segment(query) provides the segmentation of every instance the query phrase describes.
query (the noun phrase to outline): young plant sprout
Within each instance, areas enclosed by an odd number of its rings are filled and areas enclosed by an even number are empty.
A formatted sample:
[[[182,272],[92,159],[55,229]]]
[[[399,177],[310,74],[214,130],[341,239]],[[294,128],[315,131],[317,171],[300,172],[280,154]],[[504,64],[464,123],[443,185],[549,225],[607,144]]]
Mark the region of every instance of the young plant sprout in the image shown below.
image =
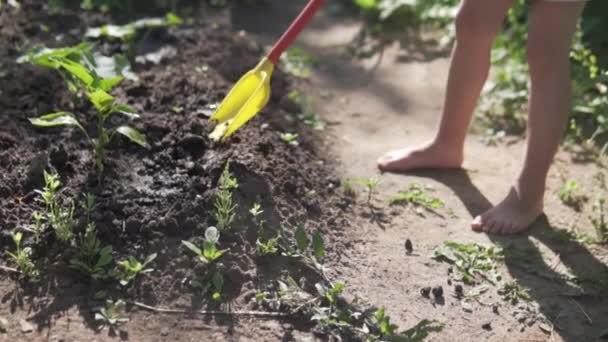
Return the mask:
[[[94,317],[96,321],[100,321],[104,325],[108,325],[112,329],[116,329],[120,324],[128,322],[130,320],[124,315],[126,304],[123,300],[111,301],[113,300],[106,300],[105,307],[100,308]]]
[[[104,279],[108,277],[108,273],[105,268],[113,261],[112,252],[112,246],[109,245],[102,248],[101,243],[97,238],[95,225],[90,223],[81,241],[79,248],[79,254],[70,260],[70,268],[74,269],[87,276],[93,279]]]
[[[265,212],[261,209],[261,205],[259,203],[255,203],[249,211],[253,218],[254,222],[259,228],[258,233],[258,239],[256,240],[256,244],[257,254],[261,256],[274,255],[278,253],[279,249],[279,244],[281,236],[279,231],[275,237],[266,240],[266,236],[264,227],[265,221],[259,217]]]
[[[86,212],[87,224],[91,224],[91,215],[96,206],[95,202],[96,198],[94,194],[90,193],[86,193],[85,196],[85,200],[83,204],[82,203],[82,207],[85,211]]]
[[[384,308],[380,308],[376,310],[374,315],[377,321],[378,325],[380,329],[380,333],[382,337],[390,337],[394,335],[396,330],[399,329],[397,325],[391,323],[390,316],[386,315]]]
[[[44,215],[38,211],[35,211],[32,215],[32,216],[34,220],[34,228],[33,226],[34,239],[36,243],[39,243],[41,238],[42,234],[46,228],[46,226],[42,221],[44,217]]]
[[[299,145],[298,138],[298,134],[286,133],[280,133],[280,136],[281,140],[290,145],[297,146]]]
[[[574,208],[578,210],[581,206],[587,199],[584,195],[580,193],[580,190],[577,182],[573,180],[568,180],[562,187],[558,192],[558,196],[561,202],[566,205]]]
[[[395,195],[389,199],[389,205],[402,204],[412,204],[417,206],[421,206],[431,210],[440,208],[445,204],[440,199],[433,197],[425,192],[423,187],[418,184],[409,184],[408,190],[400,191]]]
[[[596,217],[592,217],[591,220],[596,232],[598,242],[602,244],[608,243],[608,222],[605,216],[605,206],[606,200],[603,198],[599,198],[596,202],[593,207],[593,211],[596,215]]]
[[[148,145],[144,135],[132,127],[127,125],[109,128],[105,126],[107,121],[113,114],[122,114],[132,119],[140,117],[135,110],[128,106],[123,104],[117,104],[114,97],[102,89],[96,89],[87,94],[90,101],[96,110],[96,137],[91,137],[86,130],[76,118],[74,114],[67,112],[57,112],[44,115],[38,118],[31,118],[29,122],[38,127],[45,127],[74,126],[79,128],[91,143],[95,153],[95,164],[97,168],[98,178],[103,175],[107,147],[117,134],[123,135],[133,142],[143,147],[147,147]]]
[[[210,275],[200,280],[193,280],[191,283],[193,287],[199,290],[203,293],[210,293],[213,300],[218,301],[218,302],[222,300],[222,294],[224,282],[224,278],[222,274],[219,270],[217,270]]]
[[[205,233],[205,240],[203,243],[203,249],[188,241],[181,241],[185,246],[197,255],[202,262],[208,264],[212,263],[218,260],[228,249],[219,250],[217,246],[220,235],[219,231],[214,227],[208,227]]]
[[[61,241],[66,242],[72,239],[73,235],[73,228],[74,222],[73,218],[74,208],[74,203],[71,199],[66,207],[64,207],[60,204],[60,199],[58,195],[58,191],[61,185],[59,177],[56,173],[48,173],[44,170],[44,177],[45,185],[43,190],[34,190],[40,195],[45,206],[44,218],[53,229],[57,237]]]
[[[356,182],[364,186],[368,191],[367,205],[368,204],[370,204],[372,198],[373,192],[377,186],[381,183],[381,181],[375,178],[371,177],[369,178],[359,178],[355,179]]]
[[[6,250],[6,253],[13,261],[16,265],[18,270],[28,277],[35,277],[39,275],[31,258],[32,251],[30,247],[21,248],[21,246],[23,235],[20,231],[12,234],[11,235],[16,248],[15,254]]]
[[[509,282],[504,284],[502,288],[498,291],[502,296],[504,300],[509,302],[515,305],[521,300],[530,301],[531,299],[527,289],[521,286],[515,282]]]
[[[84,92],[89,100],[96,110],[96,135],[92,137],[72,113],[64,111],[50,113],[37,118],[30,118],[30,122],[35,126],[44,128],[68,126],[79,128],[91,143],[95,153],[95,161],[99,178],[103,174],[106,151],[109,144],[116,134],[122,135],[140,146],[147,147],[147,143],[145,137],[135,129],[127,125],[115,127],[107,127],[106,124],[109,118],[115,114],[121,114],[131,119],[140,117],[132,108],[126,105],[117,103],[114,97],[108,93],[111,89],[123,80],[122,75],[108,78],[101,77],[95,68],[95,62],[91,54],[90,45],[82,44],[75,47],[60,49],[43,49],[31,52],[18,60],[22,62],[30,62],[42,66],[52,68],[59,71],[62,75],[68,75],[67,79],[71,89],[75,92]]]
[[[130,281],[134,279],[140,274],[145,274],[153,271],[153,268],[144,268],[148,265],[154,260],[155,260],[158,254],[154,253],[145,258],[143,263],[139,262],[138,260],[133,257],[129,257],[129,258],[118,263],[118,268],[113,274],[119,281],[122,286],[126,286]]]
[[[238,188],[238,180],[231,175],[229,168],[229,163],[227,163],[219,179],[219,190],[215,199],[215,209],[214,216],[216,220],[218,229],[222,231],[229,229],[235,217],[235,212],[236,206],[233,202],[233,197],[232,190]]]

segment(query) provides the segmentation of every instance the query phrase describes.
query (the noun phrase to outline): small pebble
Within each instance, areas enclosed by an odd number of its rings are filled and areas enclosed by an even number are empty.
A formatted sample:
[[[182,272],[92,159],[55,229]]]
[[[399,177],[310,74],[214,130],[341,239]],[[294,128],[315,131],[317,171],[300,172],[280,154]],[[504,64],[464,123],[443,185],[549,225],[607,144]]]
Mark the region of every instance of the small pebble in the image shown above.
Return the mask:
[[[430,297],[431,289],[431,287],[425,287],[421,289],[420,292],[423,297],[428,298]]]
[[[492,331],[492,327],[491,322],[488,322],[482,325],[482,329],[490,331],[491,329]]]
[[[499,312],[499,306],[496,304],[495,303],[492,307],[493,313],[497,314],[498,316]]]
[[[22,333],[29,333],[33,331],[34,329],[34,327],[28,322],[22,319],[22,320],[19,321],[20,329]]]
[[[7,319],[3,317],[0,317],[0,331],[1,333],[5,333],[8,332],[8,326],[9,324]]]

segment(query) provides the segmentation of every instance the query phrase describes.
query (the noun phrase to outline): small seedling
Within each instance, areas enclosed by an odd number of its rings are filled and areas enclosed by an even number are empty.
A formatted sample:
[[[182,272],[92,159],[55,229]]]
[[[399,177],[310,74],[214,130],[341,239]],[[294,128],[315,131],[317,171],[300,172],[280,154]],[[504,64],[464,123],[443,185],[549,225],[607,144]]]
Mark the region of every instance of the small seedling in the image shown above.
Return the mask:
[[[87,222],[87,225],[91,223],[91,215],[95,208],[96,207],[95,202],[96,198],[94,194],[90,193],[86,193],[84,201],[81,207],[85,210]]]
[[[23,233],[19,232],[15,233],[11,234],[14,243],[16,248],[15,254],[6,250],[6,253],[13,261],[16,265],[18,270],[22,273],[28,277],[35,277],[39,275],[31,258],[32,251],[30,247],[21,248],[21,245],[23,237]]]
[[[330,305],[336,305],[338,298],[343,292],[346,287],[344,283],[340,282],[336,282],[329,287],[324,285],[320,283],[315,284],[315,287],[320,296],[324,297]]]
[[[93,279],[104,279],[108,277],[108,273],[105,268],[113,261],[112,252],[112,246],[109,245],[102,248],[101,243],[97,238],[95,224],[89,224],[81,241],[79,248],[79,254],[70,260],[70,268],[71,268]]]
[[[579,187],[577,182],[573,180],[568,180],[562,187],[559,191],[558,196],[561,202],[566,205],[574,208],[579,210],[581,206],[587,199],[584,195],[580,193]]]
[[[597,235],[597,239],[600,244],[608,243],[608,222],[605,216],[605,206],[606,200],[603,198],[599,198],[596,202],[593,207],[593,211],[596,216],[591,218],[591,221],[595,229]]]
[[[410,204],[420,206],[432,210],[440,208],[444,205],[443,201],[437,198],[431,196],[426,193],[421,185],[417,184],[409,184],[408,190],[400,191],[389,200],[389,205],[402,204]]]
[[[44,217],[44,215],[38,211],[35,211],[32,215],[32,216],[34,220],[34,228],[33,226],[34,239],[36,243],[39,243],[41,239],[42,233],[46,230],[46,226],[42,221]]]
[[[353,185],[353,181],[349,179],[343,179],[341,182],[341,186],[344,194],[349,197],[355,199],[357,196],[357,192],[354,186]]]
[[[309,78],[311,71],[311,67],[317,64],[317,59],[303,50],[299,48],[290,48],[281,58],[283,68],[286,72],[296,77],[303,78]]]
[[[203,249],[188,241],[181,241],[185,246],[197,255],[202,262],[207,264],[212,263],[218,260],[228,249],[220,250],[217,247],[220,235],[216,227],[208,227],[205,233],[205,240],[203,243]]]
[[[153,253],[146,258],[143,263],[139,262],[138,260],[133,257],[129,257],[129,258],[118,263],[118,268],[115,272],[114,275],[119,281],[122,286],[126,286],[130,281],[134,279],[140,274],[145,274],[153,271],[153,268],[145,268],[157,257],[157,253]]]
[[[290,145],[297,146],[299,145],[298,138],[298,134],[286,133],[280,133],[280,137],[282,141]]]
[[[502,288],[498,291],[501,296],[502,294],[503,300],[507,301],[514,305],[518,303],[520,300],[529,301],[531,300],[530,296],[527,289],[522,287],[516,282],[509,282],[504,284]]]
[[[216,220],[218,229],[222,231],[228,230],[235,217],[235,212],[236,206],[233,202],[233,197],[232,190],[238,188],[238,182],[236,178],[231,175],[229,168],[229,163],[227,163],[219,179],[219,190],[216,196],[215,203],[215,209],[214,216]]]
[[[465,282],[469,283],[473,283],[478,275],[494,284],[500,281],[501,276],[497,269],[496,261],[502,258],[502,251],[494,246],[488,247],[475,243],[467,244],[462,244],[450,241],[446,241],[443,245],[438,246],[433,252],[433,258],[440,260],[445,260],[451,263],[455,266],[458,277]]]
[[[278,253],[279,249],[279,243],[282,237],[279,232],[275,237],[267,240],[266,242],[262,242],[262,237],[259,237],[256,241],[257,253],[262,256],[270,255],[274,255]]]
[[[183,23],[182,19],[173,13],[169,13],[163,18],[144,18],[125,25],[105,25],[101,27],[89,28],[85,34],[85,37],[90,38],[96,38],[105,37],[111,39],[117,39],[127,43],[131,43],[139,30],[179,25]]]
[[[124,314],[126,307],[126,303],[121,300],[114,301],[110,300],[106,300],[105,308],[103,307],[96,313],[94,317],[96,321],[100,321],[102,325],[108,325],[112,329],[118,328],[118,325],[128,322],[129,320]]]
[[[388,337],[393,336],[398,328],[398,326],[390,322],[390,316],[386,315],[384,308],[380,308],[376,310],[374,315],[377,321],[380,331],[381,337]]]
[[[371,177],[369,178],[359,178],[355,179],[356,182],[362,185],[366,188],[368,192],[367,203],[370,204],[374,190],[381,182],[381,181],[375,178]]]
[[[194,280],[190,283],[194,288],[199,289],[203,293],[211,293],[212,299],[218,302],[222,300],[222,294],[224,282],[224,278],[222,274],[219,270],[214,271],[211,276],[212,277],[207,276],[206,279],[198,280]]]
[[[57,237],[61,241],[66,242],[72,239],[73,235],[73,228],[74,222],[73,218],[74,208],[74,203],[71,199],[66,207],[64,207],[60,204],[60,200],[58,195],[58,191],[61,185],[59,177],[56,173],[48,173],[44,170],[44,177],[45,185],[43,190],[34,190],[40,195],[45,206],[45,212],[44,217],[53,229]]]
[[[317,113],[315,112],[312,97],[304,95],[300,91],[296,90],[292,90],[288,95],[288,97],[291,101],[299,106],[299,112],[297,115],[297,119],[301,121],[305,124],[316,130],[323,130],[326,125],[319,117]]]

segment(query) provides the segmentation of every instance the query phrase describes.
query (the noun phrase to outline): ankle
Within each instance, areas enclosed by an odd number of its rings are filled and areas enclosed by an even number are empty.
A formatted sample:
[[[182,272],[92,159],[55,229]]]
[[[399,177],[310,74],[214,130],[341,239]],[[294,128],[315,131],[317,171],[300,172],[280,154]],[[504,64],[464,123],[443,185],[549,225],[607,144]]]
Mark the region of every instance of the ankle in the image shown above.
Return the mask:
[[[447,140],[443,140],[438,137],[429,143],[427,148],[432,151],[461,160],[463,159],[464,153],[464,148],[463,144],[456,142]]]

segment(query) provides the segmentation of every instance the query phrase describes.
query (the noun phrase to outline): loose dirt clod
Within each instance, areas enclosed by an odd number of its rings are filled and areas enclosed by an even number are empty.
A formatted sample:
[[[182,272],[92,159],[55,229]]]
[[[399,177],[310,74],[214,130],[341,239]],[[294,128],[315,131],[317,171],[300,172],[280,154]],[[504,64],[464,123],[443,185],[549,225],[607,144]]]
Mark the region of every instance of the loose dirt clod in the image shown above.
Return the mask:
[[[407,253],[409,255],[413,253],[413,247],[412,243],[410,239],[407,239],[405,243],[406,254]]]
[[[457,284],[454,289],[456,294],[457,298],[462,298],[464,295],[463,285]]]
[[[489,331],[493,329],[492,328],[491,322],[488,322],[482,325],[482,329]]]
[[[426,298],[430,298],[431,288],[432,287],[425,287],[420,290],[421,295]]]
[[[443,294],[444,292],[442,287],[441,286],[437,286],[432,289],[432,293],[435,299],[439,299],[443,298]]]

